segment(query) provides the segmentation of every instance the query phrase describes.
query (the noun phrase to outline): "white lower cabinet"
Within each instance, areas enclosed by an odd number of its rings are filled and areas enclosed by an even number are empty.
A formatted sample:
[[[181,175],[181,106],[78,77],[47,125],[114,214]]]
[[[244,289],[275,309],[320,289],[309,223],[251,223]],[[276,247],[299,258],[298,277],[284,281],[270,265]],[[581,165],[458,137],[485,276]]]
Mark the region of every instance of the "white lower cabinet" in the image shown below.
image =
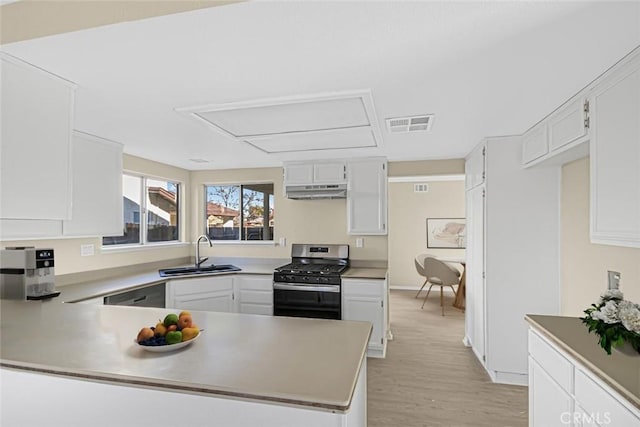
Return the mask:
[[[571,416],[573,412],[573,398],[537,363],[530,356],[529,361],[529,378],[530,390],[529,415],[530,419],[529,426],[534,426],[547,427],[572,425]]]
[[[386,353],[387,336],[387,297],[386,280],[342,279],[342,319],[347,320],[366,321],[371,323],[373,327],[368,347],[368,356],[373,357],[385,357]]]
[[[237,312],[241,313],[250,314],[273,315],[273,283],[272,276],[252,275],[238,275],[234,277],[234,282],[237,298]]]
[[[640,426],[640,411],[618,393],[601,380],[587,368],[534,329],[529,329],[529,427],[578,426]]]
[[[273,288],[271,275],[226,275],[224,276],[213,276],[179,279],[172,280],[167,283],[166,298],[166,308],[222,312],[234,312],[250,314],[273,315]]]
[[[221,312],[235,312],[235,301],[233,276],[227,276],[211,277],[205,277],[181,279],[177,279],[167,282],[166,303],[166,308]]]

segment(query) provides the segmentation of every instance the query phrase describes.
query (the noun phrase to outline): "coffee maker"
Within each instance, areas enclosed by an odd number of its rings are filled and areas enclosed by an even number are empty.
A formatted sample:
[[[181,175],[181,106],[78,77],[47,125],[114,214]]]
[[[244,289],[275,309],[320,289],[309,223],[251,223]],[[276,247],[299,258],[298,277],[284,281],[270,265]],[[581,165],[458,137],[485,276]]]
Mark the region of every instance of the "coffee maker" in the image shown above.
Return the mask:
[[[25,300],[40,300],[49,299],[57,296],[61,293],[55,290],[54,258],[54,249],[37,249],[33,247],[8,247],[0,251],[0,298],[4,299]]]

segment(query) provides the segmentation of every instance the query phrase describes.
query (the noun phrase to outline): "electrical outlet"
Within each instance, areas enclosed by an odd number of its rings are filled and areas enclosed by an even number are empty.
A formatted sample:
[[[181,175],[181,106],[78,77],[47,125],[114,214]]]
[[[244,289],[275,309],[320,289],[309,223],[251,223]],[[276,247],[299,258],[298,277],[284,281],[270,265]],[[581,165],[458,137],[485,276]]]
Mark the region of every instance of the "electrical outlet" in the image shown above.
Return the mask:
[[[364,247],[364,239],[362,238],[357,238],[356,241],[356,246],[357,248],[361,248]]]
[[[81,245],[80,252],[82,257],[83,256],[93,256],[95,253],[94,245],[92,244],[84,244],[86,245]]]
[[[608,289],[619,289],[619,283],[621,278],[621,274],[620,272],[612,271],[608,271]]]
[[[286,238],[284,237],[280,237],[279,240],[279,246],[281,246],[285,247],[286,245]]]

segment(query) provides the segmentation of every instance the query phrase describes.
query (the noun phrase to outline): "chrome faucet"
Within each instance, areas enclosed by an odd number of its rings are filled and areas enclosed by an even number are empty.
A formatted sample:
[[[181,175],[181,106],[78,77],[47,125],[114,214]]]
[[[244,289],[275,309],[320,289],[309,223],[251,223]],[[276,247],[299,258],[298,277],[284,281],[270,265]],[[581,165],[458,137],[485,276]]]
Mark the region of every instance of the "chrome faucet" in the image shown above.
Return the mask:
[[[212,243],[210,239],[207,235],[203,234],[198,237],[196,244],[195,266],[197,268],[208,259],[208,257],[200,258],[200,253],[199,249],[200,247],[200,243],[203,239],[207,241],[210,247],[212,247]]]

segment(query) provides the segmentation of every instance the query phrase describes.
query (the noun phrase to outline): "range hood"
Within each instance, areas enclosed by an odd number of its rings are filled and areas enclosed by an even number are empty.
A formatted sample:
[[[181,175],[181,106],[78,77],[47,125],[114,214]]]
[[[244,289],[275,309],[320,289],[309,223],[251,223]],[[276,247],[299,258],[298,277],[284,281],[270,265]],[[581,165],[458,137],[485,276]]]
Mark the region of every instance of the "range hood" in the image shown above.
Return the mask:
[[[309,199],[341,199],[346,198],[347,192],[347,184],[334,184],[332,185],[288,185],[285,189],[286,197],[290,199],[302,200]]]

